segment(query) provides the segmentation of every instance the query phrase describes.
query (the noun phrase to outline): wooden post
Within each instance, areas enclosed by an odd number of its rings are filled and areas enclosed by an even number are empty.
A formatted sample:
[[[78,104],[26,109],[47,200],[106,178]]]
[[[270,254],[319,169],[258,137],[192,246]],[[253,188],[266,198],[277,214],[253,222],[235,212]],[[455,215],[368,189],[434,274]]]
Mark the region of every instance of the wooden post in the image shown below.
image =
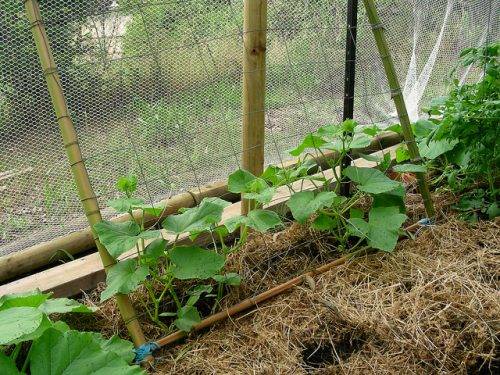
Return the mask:
[[[265,108],[265,66],[266,44],[267,14],[267,0],[244,0],[244,14],[243,37],[244,50],[243,63],[243,138],[242,143],[243,147],[242,168],[258,176],[262,174],[264,162]],[[255,201],[242,200],[242,214],[246,215],[255,205]]]
[[[50,46],[42,20],[38,2],[34,0],[26,0],[25,6],[42,67],[57,119],[71,169],[86,216],[91,227],[102,220],[98,202],[90,182],[79,145],[76,132],[68,110],[59,75],[55,65]],[[127,295],[116,295],[117,304],[133,341],[136,346],[140,346],[146,342],[145,338],[130,299]],[[95,242],[105,269],[113,266],[116,262],[113,258],[99,241],[97,235],[93,232]]]
[[[394,65],[385,36],[384,28],[378,16],[374,0],[363,0],[366,10],[368,18],[371,24],[376,43],[384,68],[391,92],[391,96],[395,104],[405,140],[412,162],[416,164],[420,164],[421,160],[411,127],[402,91],[400,87]],[[435,216],[435,209],[431,197],[425,173],[417,173],[419,191],[422,196],[427,215],[430,219]]]

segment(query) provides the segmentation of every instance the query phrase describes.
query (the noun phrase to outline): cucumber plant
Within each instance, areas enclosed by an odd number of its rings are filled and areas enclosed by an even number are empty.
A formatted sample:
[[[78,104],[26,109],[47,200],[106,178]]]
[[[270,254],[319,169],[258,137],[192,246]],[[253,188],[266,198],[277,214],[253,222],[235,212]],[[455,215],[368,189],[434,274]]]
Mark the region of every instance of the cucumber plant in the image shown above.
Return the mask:
[[[134,358],[133,344],[117,337],[106,339],[97,333],[73,331],[62,320],[52,321],[53,314],[74,313],[91,313],[95,310],[70,299],[64,298],[51,298],[51,294],[45,293],[36,290],[28,293],[5,295],[0,298],[0,373],[8,375],[24,374],[28,370],[32,375],[74,373],[85,374],[106,368],[108,373],[141,374],[145,373],[137,366],[130,366]]]
[[[335,167],[340,164],[341,160],[353,149],[366,147],[371,143],[372,139],[380,130],[375,126],[368,128],[361,128],[354,120],[347,120],[340,124],[321,127],[315,132],[307,134],[298,146],[289,152],[293,156],[299,157],[297,165],[291,169],[281,168],[274,166],[268,167],[259,178],[243,170],[238,170],[229,177],[229,186],[231,191],[240,192],[244,198],[253,199],[264,205],[269,203],[278,186],[287,186],[291,195],[287,205],[294,219],[300,223],[311,221],[312,228],[322,231],[327,231],[334,235],[338,243],[338,248],[343,251],[354,250],[365,244],[370,247],[388,252],[394,249],[400,232],[401,226],[406,220],[404,200],[405,190],[402,184],[387,177],[384,172],[390,165],[390,155],[379,158],[372,155],[360,155],[365,158],[378,163],[379,169],[350,166],[343,171],[344,180]],[[314,152],[324,156],[326,151],[336,151],[333,156],[325,159],[332,170],[332,178],[314,162]],[[348,198],[337,194],[341,183],[351,183],[355,189],[354,194]],[[366,219],[364,213],[356,208],[365,196],[371,197],[372,205]],[[397,172],[425,171],[425,167],[409,164],[396,167]],[[303,189],[304,184],[292,182],[310,180],[317,187],[316,191]],[[313,177],[306,174],[313,168],[318,172]],[[237,225],[248,218],[235,218]],[[359,239],[352,243],[353,236]]]
[[[170,330],[171,326],[166,325],[163,318],[172,318],[174,327],[187,332],[202,319],[195,303],[203,296],[215,298],[213,310],[217,308],[222,297],[225,286],[233,286],[241,283],[238,274],[224,272],[224,265],[229,254],[239,248],[247,238],[244,234],[234,243],[226,246],[225,239],[239,227],[234,220],[221,224],[223,211],[230,203],[218,198],[204,198],[197,207],[182,209],[179,214],[167,216],[161,223],[164,231],[173,236],[173,241],[167,241],[160,230],[145,228],[144,214],[159,216],[165,208],[147,205],[143,200],[133,197],[137,187],[137,178],[129,176],[121,178],[116,185],[124,197],[107,202],[118,212],[128,214],[130,219],[124,222],[103,221],[95,225],[94,228],[101,242],[117,262],[108,272],[106,281],[107,286],[101,295],[102,302],[119,293],[127,294],[137,289],[140,285],[144,286],[151,304],[147,303],[145,299],[140,299],[150,319],[164,329]],[[265,210],[260,210],[239,221],[250,228],[261,231],[280,225],[281,221],[275,214]],[[175,284],[186,279],[196,284],[183,295],[179,295]],[[208,235],[212,240],[212,249],[204,249],[193,242],[201,235]],[[188,245],[180,245],[177,241],[181,238],[187,239]],[[127,252],[133,248],[136,257],[127,257]],[[163,311],[166,306],[174,306],[176,311]],[[134,210],[139,210],[140,214],[134,217]],[[212,293],[214,288],[213,283],[217,283],[216,292]],[[270,221],[271,216],[275,221]]]

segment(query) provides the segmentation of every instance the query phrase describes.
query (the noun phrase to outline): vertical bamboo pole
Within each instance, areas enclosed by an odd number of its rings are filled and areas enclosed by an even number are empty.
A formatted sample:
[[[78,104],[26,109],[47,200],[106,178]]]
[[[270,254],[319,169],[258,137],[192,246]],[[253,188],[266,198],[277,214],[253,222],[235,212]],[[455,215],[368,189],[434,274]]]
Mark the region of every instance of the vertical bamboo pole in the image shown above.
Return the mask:
[[[38,2],[34,0],[26,0],[25,6],[42,67],[57,119],[71,169],[86,216],[91,227],[102,220],[97,200],[91,185],[78,142],[76,131],[69,113],[57,69],[55,65],[51,50],[41,16]],[[117,295],[116,299],[119,309],[135,345],[139,346],[145,343],[145,338],[128,295]],[[105,269],[113,266],[116,262],[99,241],[97,235],[93,233],[96,245]]]
[[[243,151],[242,168],[258,176],[263,173],[264,157],[265,111],[265,66],[266,44],[267,14],[267,0],[244,0],[244,14],[243,37],[244,50],[243,63]],[[242,200],[242,214],[246,214],[255,207],[255,201]]]
[[[348,119],[354,119],[354,102],[355,80],[356,58],[357,19],[358,7],[358,0],[348,0],[347,11],[346,38],[345,72],[344,83],[343,117],[344,121]],[[351,153],[349,152],[343,159],[341,162],[341,172],[351,164]],[[340,193],[344,196],[348,196],[350,191],[350,184],[343,182],[340,187]]]
[[[384,29],[379,18],[374,0],[363,0],[366,10],[368,18],[371,24],[377,47],[381,58],[391,91],[391,95],[397,110],[404,137],[412,162],[417,164],[421,163],[421,159],[419,153],[411,128],[410,121],[407,111],[403,95],[399,83],[395,69],[393,60],[390,53],[386,39]],[[426,179],[426,173],[417,173],[419,191],[422,197],[428,218],[433,218],[435,214],[434,206],[431,197]]]

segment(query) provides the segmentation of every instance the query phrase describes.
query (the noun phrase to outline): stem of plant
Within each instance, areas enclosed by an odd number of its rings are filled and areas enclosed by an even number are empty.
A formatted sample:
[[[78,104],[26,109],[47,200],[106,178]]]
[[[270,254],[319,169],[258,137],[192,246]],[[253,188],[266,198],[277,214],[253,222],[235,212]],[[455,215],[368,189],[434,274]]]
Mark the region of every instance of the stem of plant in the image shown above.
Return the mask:
[[[25,374],[28,365],[30,361],[31,351],[33,346],[34,345],[30,344],[30,347],[26,355],[26,357],[23,364],[21,371],[21,373]]]
[[[10,357],[14,362],[16,361],[18,356],[21,349],[22,343],[17,343],[19,344],[16,344],[14,349],[10,356]]]

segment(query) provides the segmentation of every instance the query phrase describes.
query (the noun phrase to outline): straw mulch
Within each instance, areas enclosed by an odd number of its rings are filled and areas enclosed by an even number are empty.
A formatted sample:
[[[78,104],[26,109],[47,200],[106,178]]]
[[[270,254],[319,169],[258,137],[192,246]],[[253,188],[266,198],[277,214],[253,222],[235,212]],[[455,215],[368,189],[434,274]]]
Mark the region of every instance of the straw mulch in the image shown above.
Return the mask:
[[[449,207],[458,198],[447,194],[433,193],[438,213],[438,225],[418,231],[415,239],[402,240],[393,254],[374,254],[360,258],[321,275],[249,312],[218,325],[206,332],[195,334],[177,345],[157,351],[154,374],[417,374],[480,374],[499,373],[500,260],[500,222],[482,222],[471,225],[450,216]],[[255,295],[338,256],[331,239],[304,226],[293,224],[281,232],[254,236],[243,249],[233,255],[227,264],[229,269],[242,275],[243,283],[224,298],[223,305],[229,306],[245,298]],[[99,305],[99,311],[91,316],[63,317],[72,327],[84,330],[101,331],[106,337],[117,333],[126,338],[126,331],[113,300],[98,304],[101,286],[83,298],[84,302]],[[159,339],[164,333],[147,319],[139,302],[147,294],[139,290],[131,295],[148,339]],[[410,193],[407,198],[409,225],[425,215],[420,197]],[[190,285],[178,285],[182,290]]]
[[[402,241],[393,255],[376,254],[361,258],[339,267],[261,306],[257,309],[218,326],[201,335],[196,335],[175,347],[164,349],[158,352],[155,374],[366,374],[498,373],[498,340],[500,304],[499,291],[500,262],[498,255],[500,248],[499,223],[487,222],[472,225],[450,218],[446,222],[420,232],[415,240]],[[248,261],[238,268],[255,282],[263,276],[263,267],[256,267],[260,252],[254,248],[257,254],[242,256]],[[288,255],[298,263],[311,248],[305,252],[291,250]],[[270,263],[269,274],[281,274],[279,267]],[[294,228],[288,236],[294,236],[305,229]],[[281,271],[287,272],[291,261],[286,261]],[[239,294],[246,295],[247,282]],[[262,289],[269,282],[264,278]]]

